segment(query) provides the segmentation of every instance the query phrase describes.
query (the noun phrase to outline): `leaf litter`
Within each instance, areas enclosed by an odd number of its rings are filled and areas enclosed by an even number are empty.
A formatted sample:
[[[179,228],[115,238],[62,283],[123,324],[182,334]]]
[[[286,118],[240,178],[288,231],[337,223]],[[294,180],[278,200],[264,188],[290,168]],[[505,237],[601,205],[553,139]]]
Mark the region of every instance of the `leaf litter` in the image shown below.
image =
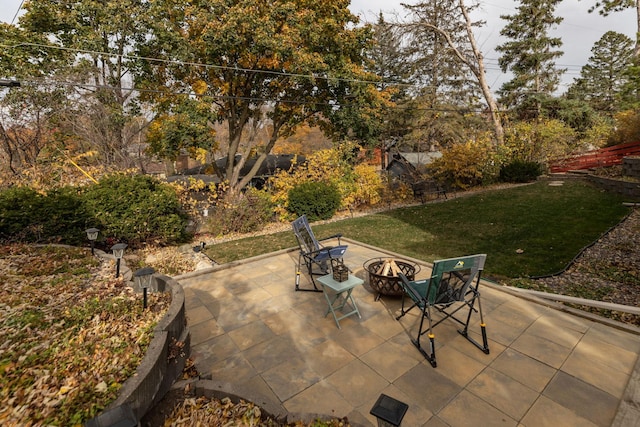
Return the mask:
[[[79,425],[96,415],[115,399],[123,383],[135,372],[153,336],[153,329],[170,304],[170,295],[155,293],[149,295],[149,309],[143,311],[141,299],[121,278],[115,279],[113,263],[93,257],[87,249],[58,246],[3,245],[0,249],[0,279],[3,285],[0,291],[0,315],[3,320],[0,326],[0,424],[4,426],[55,425],[65,426]]]

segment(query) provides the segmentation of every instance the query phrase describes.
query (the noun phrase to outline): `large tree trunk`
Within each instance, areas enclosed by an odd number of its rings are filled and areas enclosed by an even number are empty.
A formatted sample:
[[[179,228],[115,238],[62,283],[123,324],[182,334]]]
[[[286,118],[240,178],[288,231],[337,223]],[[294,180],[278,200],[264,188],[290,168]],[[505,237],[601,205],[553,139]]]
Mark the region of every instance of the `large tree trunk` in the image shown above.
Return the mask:
[[[436,25],[426,22],[422,22],[421,24],[433,31],[439,33],[446,41],[452,51],[460,61],[469,68],[476,78],[478,82],[490,112],[491,117],[494,129],[496,144],[501,145],[504,141],[504,133],[501,120],[499,113],[497,104],[490,89],[486,79],[483,56],[477,45],[473,31],[471,19],[463,0],[459,0],[458,6],[461,12],[464,16],[468,40],[471,46],[474,58],[473,61],[466,57],[452,39],[451,35],[446,31]]]
[[[472,24],[468,11],[465,6],[463,0],[459,0],[459,7],[465,19],[468,38],[477,63],[477,68],[468,63],[468,65],[477,77],[483,95],[488,106],[492,121],[497,144],[501,146],[504,142],[504,132],[497,104],[493,95],[487,82],[483,56],[482,53],[478,47],[473,33]]]
[[[634,53],[636,57],[640,57],[640,4],[640,0],[636,0],[636,17],[637,23],[636,38],[635,49]]]

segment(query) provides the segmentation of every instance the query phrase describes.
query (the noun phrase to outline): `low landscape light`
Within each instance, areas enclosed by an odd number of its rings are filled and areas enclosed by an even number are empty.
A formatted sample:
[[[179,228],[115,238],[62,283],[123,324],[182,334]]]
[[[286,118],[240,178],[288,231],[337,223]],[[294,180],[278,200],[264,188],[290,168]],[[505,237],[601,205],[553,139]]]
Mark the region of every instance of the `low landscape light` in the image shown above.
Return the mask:
[[[120,264],[122,257],[123,259],[124,251],[125,249],[128,245],[124,243],[117,243],[111,247],[111,249],[116,260],[116,278],[118,278],[120,273]]]
[[[370,413],[376,417],[378,422],[378,427],[399,427],[403,418],[408,409],[408,405],[391,397],[384,394],[381,394],[371,410]]]
[[[91,246],[91,255],[95,255],[94,249],[95,245],[95,241],[97,240],[98,234],[100,230],[96,228],[90,228],[85,230],[87,237],[90,242]]]
[[[8,79],[0,79],[0,87],[20,87],[21,85],[20,81]]]
[[[134,272],[134,280],[137,286],[143,290],[143,308],[146,309],[147,307],[147,296],[148,288],[150,288],[153,277],[155,270],[153,267],[144,267]]]

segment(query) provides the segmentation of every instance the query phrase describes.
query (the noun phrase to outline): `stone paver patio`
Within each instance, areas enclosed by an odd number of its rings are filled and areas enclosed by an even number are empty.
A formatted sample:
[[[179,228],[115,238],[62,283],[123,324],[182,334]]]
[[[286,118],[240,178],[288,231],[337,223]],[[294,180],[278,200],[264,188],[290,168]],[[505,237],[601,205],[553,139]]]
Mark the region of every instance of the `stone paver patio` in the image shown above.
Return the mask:
[[[552,306],[536,303],[504,291],[489,283],[481,284],[482,302],[491,354],[484,354],[456,332],[457,325],[447,320],[435,329],[438,367],[433,369],[409,340],[417,328],[419,314],[415,309],[399,321],[395,320],[401,301],[399,297],[383,297],[378,301],[366,285],[357,287],[353,293],[363,319],[353,316],[341,320],[339,330],[331,315],[324,317],[327,306],[322,293],[294,292],[296,250],[279,252],[178,277],[185,291],[193,357],[201,375],[210,375],[221,389],[294,414],[319,414],[347,418],[356,425],[376,426],[376,419],[368,413],[380,394],[384,393],[410,405],[402,426],[640,426],[638,359],[640,340],[637,329],[624,330],[557,310]],[[366,278],[362,263],[371,258],[391,256],[403,257],[351,241],[344,261],[359,277]],[[429,274],[429,264],[421,263],[420,279]],[[475,313],[471,332],[479,334],[478,317]],[[303,272],[301,285],[308,286],[308,280]]]

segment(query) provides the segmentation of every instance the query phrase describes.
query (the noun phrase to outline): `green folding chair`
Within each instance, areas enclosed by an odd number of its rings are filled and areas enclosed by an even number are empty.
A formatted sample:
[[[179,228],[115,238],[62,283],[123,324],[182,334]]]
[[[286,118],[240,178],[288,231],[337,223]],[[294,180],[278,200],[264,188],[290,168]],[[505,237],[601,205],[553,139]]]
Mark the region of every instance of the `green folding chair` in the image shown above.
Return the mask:
[[[486,259],[486,254],[473,255],[434,261],[431,278],[414,281],[409,281],[406,276],[400,273],[401,285],[404,291],[402,301],[401,314],[397,317],[397,321],[416,306],[422,313],[419,329],[416,338],[411,341],[433,367],[437,367],[435,349],[435,336],[432,329],[448,318],[464,326],[458,332],[485,353],[489,354],[486,330],[482,312],[479,289],[480,279]],[[468,331],[471,316],[474,311],[479,313],[482,338],[482,345],[469,336]],[[420,337],[428,332],[429,348],[425,349],[421,344]],[[465,308],[469,309],[465,319],[461,320],[454,315]],[[412,305],[405,309],[405,299],[406,295],[413,301]],[[435,321],[432,315],[436,312],[442,313],[443,317]],[[426,318],[428,327],[424,329]]]

